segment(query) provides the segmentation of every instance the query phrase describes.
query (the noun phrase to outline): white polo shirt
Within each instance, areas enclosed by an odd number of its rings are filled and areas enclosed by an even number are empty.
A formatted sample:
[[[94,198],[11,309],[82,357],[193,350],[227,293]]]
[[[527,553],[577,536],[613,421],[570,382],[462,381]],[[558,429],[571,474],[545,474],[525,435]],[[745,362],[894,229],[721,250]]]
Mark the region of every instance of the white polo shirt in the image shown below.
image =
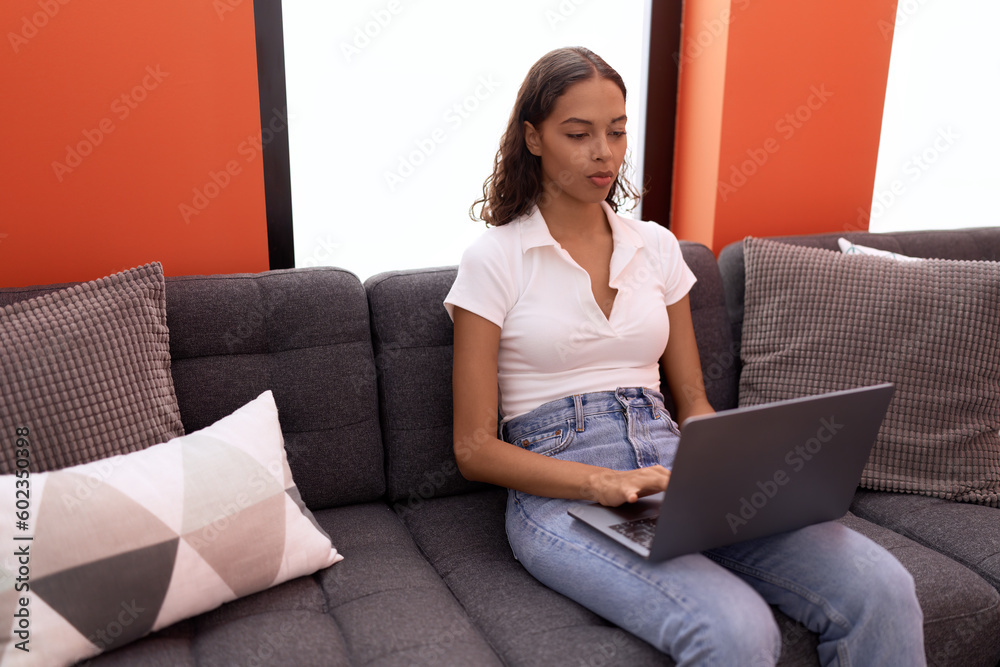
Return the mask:
[[[659,362],[669,336],[669,321],[665,307],[682,299],[697,279],[684,262],[677,239],[659,224],[618,216],[606,202],[602,202],[614,239],[609,286],[618,290],[609,319],[605,317],[593,295],[589,275],[554,239],[536,206],[531,213],[503,226],[489,228],[463,254],[455,283],[443,303],[453,319],[455,305],[485,318],[501,328],[498,368],[500,411],[504,421],[530,411],[547,402],[572,395],[631,386],[659,389]]]

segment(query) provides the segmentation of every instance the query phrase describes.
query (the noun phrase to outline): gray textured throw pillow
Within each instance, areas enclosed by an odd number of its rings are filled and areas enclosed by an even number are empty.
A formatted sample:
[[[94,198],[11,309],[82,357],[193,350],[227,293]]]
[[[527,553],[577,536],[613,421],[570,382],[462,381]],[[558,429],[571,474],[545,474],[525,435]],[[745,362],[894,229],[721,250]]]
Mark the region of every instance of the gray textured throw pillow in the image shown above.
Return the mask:
[[[1000,262],[933,260],[903,263],[881,257],[850,255],[750,238],[744,241],[746,278],[745,311],[741,356],[740,406],[892,381],[897,389],[860,484],[874,490],[909,492],[1000,507]]]
[[[166,320],[165,285],[160,264],[154,263],[0,308],[0,422],[4,430],[0,444],[0,474],[10,474],[17,468],[17,458],[25,459],[31,472],[52,470],[138,450],[184,434],[170,370],[169,338]],[[15,437],[27,433],[27,457],[16,457]]]

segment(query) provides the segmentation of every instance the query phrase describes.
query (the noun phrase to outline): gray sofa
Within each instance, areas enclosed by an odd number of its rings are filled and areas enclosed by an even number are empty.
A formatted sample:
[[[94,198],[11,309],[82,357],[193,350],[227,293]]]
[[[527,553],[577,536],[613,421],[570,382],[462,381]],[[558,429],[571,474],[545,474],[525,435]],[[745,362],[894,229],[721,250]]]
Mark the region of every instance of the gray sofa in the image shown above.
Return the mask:
[[[230,603],[89,661],[93,665],[517,665],[672,665],[671,659],[537,582],[512,557],[504,531],[505,490],[463,480],[451,451],[451,324],[441,304],[455,276],[455,268],[389,272],[362,283],[351,273],[330,267],[238,275],[176,277],[167,279],[167,303],[174,382],[186,432],[201,429],[271,388],[279,408],[290,466],[303,499],[346,559],[325,570]],[[927,498],[860,491],[844,523],[887,546],[913,574],[924,611],[928,664],[993,667],[1000,654],[1000,511]],[[736,406],[742,285],[740,247],[726,248],[719,261],[702,245],[683,243],[684,256],[699,279],[690,297],[709,397],[716,409]],[[849,235],[854,241],[911,254],[1000,260],[1000,228],[975,232],[920,233],[885,236]],[[816,637],[777,611],[783,634],[782,665],[815,665]],[[796,243],[835,244],[835,235],[795,239]],[[17,299],[32,296],[31,290],[18,290]]]

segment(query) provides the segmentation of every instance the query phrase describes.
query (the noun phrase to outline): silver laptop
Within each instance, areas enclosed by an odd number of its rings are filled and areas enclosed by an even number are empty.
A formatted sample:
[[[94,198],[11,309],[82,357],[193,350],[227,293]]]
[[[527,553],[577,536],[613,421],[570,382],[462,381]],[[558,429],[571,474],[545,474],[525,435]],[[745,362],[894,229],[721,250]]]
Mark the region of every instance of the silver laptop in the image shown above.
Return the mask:
[[[894,391],[892,383],[724,411],[711,415],[694,417],[685,422],[667,490],[615,508],[585,502],[573,507],[569,513],[643,556],[657,561],[783,532],[843,516],[847,512]]]

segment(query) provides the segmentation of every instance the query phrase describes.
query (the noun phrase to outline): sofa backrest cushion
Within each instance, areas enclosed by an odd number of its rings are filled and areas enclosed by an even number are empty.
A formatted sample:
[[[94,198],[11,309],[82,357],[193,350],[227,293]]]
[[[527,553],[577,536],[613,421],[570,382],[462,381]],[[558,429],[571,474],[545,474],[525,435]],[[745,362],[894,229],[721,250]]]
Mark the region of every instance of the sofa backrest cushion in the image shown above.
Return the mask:
[[[712,406],[717,410],[733,408],[737,405],[738,366],[738,354],[733,345],[721,275],[714,254],[704,245],[682,240],[681,247],[685,261],[698,278],[689,295],[693,321],[707,397]],[[665,379],[661,378],[661,385],[669,409],[674,413],[674,404]]]
[[[365,284],[368,295],[378,383],[379,406],[385,451],[387,496],[390,502],[413,510],[427,499],[475,490],[484,486],[465,480],[458,470],[452,447],[452,394],[453,326],[442,303],[457,275],[457,267],[386,272],[369,278]]]
[[[839,251],[838,239],[842,237],[853,243],[913,257],[970,260],[1000,261],[1000,227],[951,230],[914,231],[885,233],[853,232],[835,232],[812,235],[769,237],[770,240],[795,245],[801,245]],[[718,263],[722,276],[734,347],[738,358],[742,335],[745,283],[743,242],[739,241],[726,246],[719,254]]]
[[[459,473],[452,449],[452,395],[453,325],[442,304],[455,279],[457,267],[384,272],[365,281],[371,312],[372,334],[379,385],[379,402],[385,447],[387,496],[398,508],[413,509],[428,498],[454,494],[484,487],[465,480]],[[683,256],[698,279],[689,296],[708,397],[717,410],[736,406],[737,378],[721,280],[714,256],[706,246],[682,241]],[[674,406],[664,381],[662,386],[669,408]]]
[[[261,273],[167,278],[166,295],[174,383],[185,429],[189,433],[210,425],[270,389],[277,404],[289,465],[305,504],[313,510],[378,499],[384,492],[382,448],[377,414],[374,365],[371,349],[367,303],[363,287],[355,274],[335,268],[301,268]]]

